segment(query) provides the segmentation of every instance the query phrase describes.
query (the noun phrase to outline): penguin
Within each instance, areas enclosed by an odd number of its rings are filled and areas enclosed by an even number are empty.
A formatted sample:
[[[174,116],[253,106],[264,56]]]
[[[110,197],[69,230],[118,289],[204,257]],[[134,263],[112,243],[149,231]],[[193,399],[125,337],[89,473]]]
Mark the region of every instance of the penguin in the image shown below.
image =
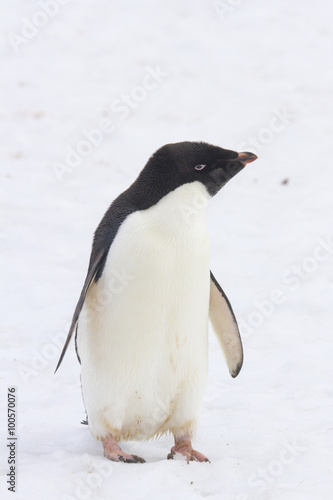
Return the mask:
[[[227,297],[210,269],[210,249],[206,218],[207,203],[232,178],[258,156],[248,152],[239,153],[202,142],[186,142],[165,144],[153,154],[133,184],[114,200],[95,231],[87,275],[73,317],[67,338],[56,369],[60,366],[74,331],[76,351],[81,367],[81,382],[83,398],[91,434],[102,443],[105,457],[115,462],[144,463],[144,458],[123,451],[118,442],[132,440],[143,441],[171,432],[174,438],[174,445],[166,458],[171,459],[178,453],[190,461],[208,462],[208,458],[191,446],[197,427],[208,372],[208,329],[209,319],[220,344],[231,376],[236,377],[241,369],[243,361],[242,342],[234,313]]]

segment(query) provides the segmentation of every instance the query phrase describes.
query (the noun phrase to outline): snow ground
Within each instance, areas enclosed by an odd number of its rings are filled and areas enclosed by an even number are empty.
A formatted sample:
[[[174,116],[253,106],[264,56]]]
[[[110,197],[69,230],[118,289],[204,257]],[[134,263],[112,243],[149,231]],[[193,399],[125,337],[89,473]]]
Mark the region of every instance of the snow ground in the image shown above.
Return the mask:
[[[332,4],[327,2],[250,1],[183,1],[77,0],[48,2],[53,15],[40,14],[46,1],[13,0],[2,3],[2,69],[0,77],[4,98],[1,108],[1,283],[2,328],[1,371],[1,498],[34,499],[132,498],[193,499],[204,497],[231,500],[332,499],[332,454],[332,286],[333,282],[332,249],[332,170]],[[213,271],[228,295],[241,325],[246,359],[239,378],[231,380],[214,336],[210,336],[210,373],[195,447],[210,457],[212,464],[186,463],[182,460],[166,461],[166,455],[172,443],[169,437],[145,443],[128,443],[125,449],[143,456],[148,462],[143,465],[112,464],[103,458],[101,446],[79,422],[84,415],[73,343],[58,374],[53,374],[62,343],[86,272],[92,233],[111,200],[130,184],[153,151],[164,143],[186,140],[204,140],[227,148],[254,151],[260,158],[244,170],[212,201],[209,210]],[[18,463],[17,494],[7,492],[6,395],[8,386],[17,387]],[[112,121],[113,132],[103,133],[103,142],[65,165],[68,148],[76,150],[86,131],[106,126],[105,119]],[[131,96],[131,105],[120,105],[125,93]]]

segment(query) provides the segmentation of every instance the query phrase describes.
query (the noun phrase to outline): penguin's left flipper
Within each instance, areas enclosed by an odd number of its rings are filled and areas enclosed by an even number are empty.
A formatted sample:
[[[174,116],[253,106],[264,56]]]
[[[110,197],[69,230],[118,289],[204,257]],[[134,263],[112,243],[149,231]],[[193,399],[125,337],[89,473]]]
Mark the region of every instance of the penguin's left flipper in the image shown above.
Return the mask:
[[[75,331],[78,322],[79,316],[85,300],[88,291],[90,286],[99,270],[102,264],[107,253],[107,249],[102,249],[97,255],[95,259],[91,262],[89,268],[83,288],[81,292],[79,300],[76,306],[69,331],[61,354],[56,368],[55,373],[57,371],[62,361],[74,331]]]
[[[215,278],[212,272],[210,272],[210,295],[209,314],[211,323],[214,331],[218,339],[223,351],[229,371],[232,377],[236,377],[240,372],[243,362],[243,349],[240,334],[235,316],[229,301],[219,284]]]

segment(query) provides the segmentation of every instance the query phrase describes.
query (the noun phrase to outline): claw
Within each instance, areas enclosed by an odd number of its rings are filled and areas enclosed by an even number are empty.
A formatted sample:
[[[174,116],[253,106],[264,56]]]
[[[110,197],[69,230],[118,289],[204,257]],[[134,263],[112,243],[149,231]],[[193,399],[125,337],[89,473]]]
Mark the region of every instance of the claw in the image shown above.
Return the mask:
[[[137,461],[135,462],[141,463],[145,463],[145,460],[142,458],[136,455],[132,455],[132,457]]]
[[[173,452],[172,450],[167,456],[168,461],[169,459],[173,459],[175,454],[174,450]]]
[[[118,462],[129,463],[145,463],[144,459],[135,455],[130,455],[123,452],[115,452],[105,451],[104,453],[105,457],[112,461]]]
[[[139,457],[133,456],[135,455],[130,455],[127,457],[120,455],[118,455],[119,461],[126,463],[141,463],[145,462],[144,460]]]

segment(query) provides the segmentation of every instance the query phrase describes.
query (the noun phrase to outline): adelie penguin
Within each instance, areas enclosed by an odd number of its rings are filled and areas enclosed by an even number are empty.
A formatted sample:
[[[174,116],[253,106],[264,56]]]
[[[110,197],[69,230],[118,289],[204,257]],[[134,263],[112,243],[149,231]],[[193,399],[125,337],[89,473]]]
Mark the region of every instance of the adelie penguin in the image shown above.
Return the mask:
[[[102,442],[105,456],[111,460],[125,462],[145,462],[142,458],[124,452],[118,443],[122,440],[145,440],[171,432],[175,442],[167,458],[172,458],[178,452],[188,460],[208,461],[206,456],[192,448],[192,441],[197,425],[207,377],[208,353],[208,326],[209,318],[223,350],[231,376],[236,377],[241,369],[243,358],[242,344],[236,320],[229,301],[210,269],[209,240],[206,222],[206,202],[246,165],[257,158],[253,153],[240,153],[199,142],[182,142],[163,146],[153,154],[133,184],[115,199],[101,221],[95,232],[87,276],[75,311],[68,336],[57,367],[60,365],[72,335],[76,330],[76,348],[81,367],[81,381],[84,402],[92,435]]]

